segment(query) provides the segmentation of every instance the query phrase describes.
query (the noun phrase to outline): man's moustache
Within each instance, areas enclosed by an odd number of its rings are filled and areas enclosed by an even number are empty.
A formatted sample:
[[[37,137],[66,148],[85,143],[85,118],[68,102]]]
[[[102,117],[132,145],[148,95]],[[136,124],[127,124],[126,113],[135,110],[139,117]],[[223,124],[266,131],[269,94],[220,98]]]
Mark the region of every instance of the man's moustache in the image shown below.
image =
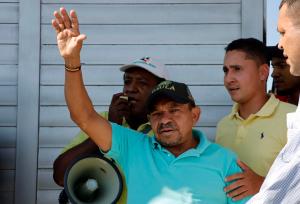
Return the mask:
[[[158,128],[158,132],[160,132],[164,129],[166,128],[174,130],[175,129],[177,128],[174,126],[175,125],[170,122],[165,124],[160,123],[162,124],[159,124]]]

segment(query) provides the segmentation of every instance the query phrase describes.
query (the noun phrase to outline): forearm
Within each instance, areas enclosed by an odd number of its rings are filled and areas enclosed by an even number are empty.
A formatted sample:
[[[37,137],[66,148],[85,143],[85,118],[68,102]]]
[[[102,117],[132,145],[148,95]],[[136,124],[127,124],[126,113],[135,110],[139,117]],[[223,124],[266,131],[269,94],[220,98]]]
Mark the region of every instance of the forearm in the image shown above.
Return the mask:
[[[62,154],[54,161],[53,168],[53,176],[54,180],[58,185],[63,186],[64,186],[64,176],[67,169],[75,160],[85,155],[95,154],[99,153],[99,149],[95,143],[90,139],[86,140],[80,144],[70,149]]]
[[[80,34],[78,18],[75,11],[73,10],[68,14],[65,8],[60,8],[60,12],[54,10],[54,15],[55,19],[52,20],[52,25],[56,32],[57,44],[59,49],[60,55],[64,58],[66,67],[65,78],[65,99],[72,119],[102,150],[109,150],[111,146],[111,127],[108,121],[97,114],[84,86],[81,70],[77,69],[80,65],[80,53],[83,42],[86,38],[86,35]]]
[[[72,119],[81,129],[85,129],[86,124],[90,115],[94,113],[96,113],[94,109],[91,101],[88,95],[83,82],[82,75],[81,71],[72,72],[68,71],[65,71],[65,97],[68,108],[70,112],[70,115]],[[79,67],[80,65],[80,57],[78,57],[74,59],[65,59],[65,63],[67,67]]]
[[[106,119],[102,117],[95,111],[92,103],[85,88],[82,77],[81,70],[73,72],[65,71],[65,94],[66,102],[68,106],[72,120],[103,150],[106,151],[110,149],[111,145],[111,128],[109,123]],[[71,59],[65,60],[66,66],[70,66],[75,67],[80,66],[80,57]]]

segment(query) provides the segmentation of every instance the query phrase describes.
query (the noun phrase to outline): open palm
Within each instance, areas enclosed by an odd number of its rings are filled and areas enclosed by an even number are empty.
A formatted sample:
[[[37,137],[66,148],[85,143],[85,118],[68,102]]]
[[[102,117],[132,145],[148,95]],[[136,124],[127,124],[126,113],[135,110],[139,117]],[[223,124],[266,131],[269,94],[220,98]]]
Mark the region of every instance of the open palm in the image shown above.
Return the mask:
[[[75,58],[80,56],[80,51],[82,47],[83,40],[87,38],[84,34],[80,34],[79,29],[78,19],[76,14],[74,10],[70,10],[70,15],[68,15],[65,9],[61,7],[60,12],[60,13],[56,11],[54,13],[55,18],[56,19],[52,20],[52,25],[55,30],[57,34],[57,42],[60,53],[63,58]]]

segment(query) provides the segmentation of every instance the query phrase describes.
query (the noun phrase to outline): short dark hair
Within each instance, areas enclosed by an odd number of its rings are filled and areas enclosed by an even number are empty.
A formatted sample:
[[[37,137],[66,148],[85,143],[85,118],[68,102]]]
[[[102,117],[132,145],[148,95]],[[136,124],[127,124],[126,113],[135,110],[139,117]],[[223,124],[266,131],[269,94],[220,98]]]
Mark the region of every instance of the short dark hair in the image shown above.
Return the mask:
[[[281,9],[281,8],[285,3],[289,8],[294,6],[297,1],[299,4],[300,1],[298,0],[282,0],[279,6],[279,9]]]
[[[269,60],[272,61],[272,58],[283,58],[283,59],[285,58],[283,54],[283,50],[280,50],[278,47],[278,45],[274,46],[269,46],[267,47],[268,57]]]
[[[257,65],[268,64],[269,66],[269,62],[267,53],[267,49],[263,42],[260,41],[260,40],[253,38],[241,38],[236,40],[235,40],[228,44],[225,48],[226,53],[230,51],[235,51],[233,50],[241,51],[246,53],[246,57],[255,61],[256,61]]]
[[[296,21],[294,23],[298,24],[300,23],[299,19],[300,5],[300,0],[282,0],[279,7],[279,11],[283,6],[283,5],[287,5],[288,10],[287,14],[288,16],[292,16]]]

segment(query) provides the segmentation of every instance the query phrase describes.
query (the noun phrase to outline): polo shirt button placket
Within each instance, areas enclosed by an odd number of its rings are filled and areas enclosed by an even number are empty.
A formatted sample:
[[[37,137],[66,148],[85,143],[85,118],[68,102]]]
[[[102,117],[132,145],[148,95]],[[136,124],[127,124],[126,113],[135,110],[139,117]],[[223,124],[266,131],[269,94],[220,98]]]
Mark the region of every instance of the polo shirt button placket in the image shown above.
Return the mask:
[[[244,123],[241,123],[237,129],[237,134],[235,142],[236,145],[239,145],[246,136],[245,126]]]

